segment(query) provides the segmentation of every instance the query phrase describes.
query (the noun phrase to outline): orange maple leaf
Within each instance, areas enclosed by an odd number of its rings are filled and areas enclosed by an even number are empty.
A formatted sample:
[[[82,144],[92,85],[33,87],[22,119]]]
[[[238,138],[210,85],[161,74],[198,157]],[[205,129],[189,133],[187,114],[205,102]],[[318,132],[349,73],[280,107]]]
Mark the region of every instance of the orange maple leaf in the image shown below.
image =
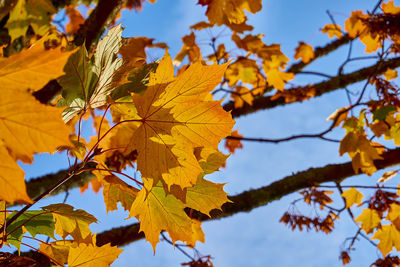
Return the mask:
[[[295,50],[295,55],[294,57],[297,61],[297,59],[302,58],[303,63],[307,63],[311,61],[314,57],[314,52],[313,47],[303,42],[299,42],[299,44],[297,48]]]
[[[120,123],[111,142],[111,147],[127,147],[122,152],[127,155],[134,150],[138,151],[137,165],[144,181],[154,185],[161,179],[169,188],[174,184],[183,188],[192,186],[196,183],[197,177],[201,170],[193,151],[194,147],[209,147],[217,149],[218,144],[222,138],[229,134],[234,122],[229,114],[223,110],[219,101],[213,101],[210,92],[220,82],[227,65],[219,65],[205,66],[198,62],[189,67],[185,72],[175,79],[173,75],[173,68],[170,56],[166,54],[157,69],[156,73],[151,75],[148,88],[143,95],[133,95],[132,101],[137,110],[136,114],[131,115],[130,119]]]

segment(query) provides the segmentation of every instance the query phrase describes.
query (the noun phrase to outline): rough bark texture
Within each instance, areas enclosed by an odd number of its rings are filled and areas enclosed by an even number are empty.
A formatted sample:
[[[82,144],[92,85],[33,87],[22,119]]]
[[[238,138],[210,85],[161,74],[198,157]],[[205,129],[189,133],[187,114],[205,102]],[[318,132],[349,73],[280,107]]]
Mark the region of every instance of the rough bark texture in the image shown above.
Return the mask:
[[[330,92],[367,79],[371,74],[378,75],[383,74],[388,68],[393,69],[400,66],[400,57],[396,57],[385,61],[379,62],[369,67],[363,68],[353,72],[333,77],[325,81],[312,85],[310,85],[289,89],[272,96],[264,96],[255,98],[251,106],[245,103],[243,107],[239,108],[234,108],[234,103],[230,102],[223,106],[226,111],[232,110],[232,117],[238,117],[255,112],[260,110],[269,109],[279,106],[285,105],[294,102],[301,102],[312,97],[317,97]],[[295,96],[296,100],[287,100],[287,98],[292,96]]]

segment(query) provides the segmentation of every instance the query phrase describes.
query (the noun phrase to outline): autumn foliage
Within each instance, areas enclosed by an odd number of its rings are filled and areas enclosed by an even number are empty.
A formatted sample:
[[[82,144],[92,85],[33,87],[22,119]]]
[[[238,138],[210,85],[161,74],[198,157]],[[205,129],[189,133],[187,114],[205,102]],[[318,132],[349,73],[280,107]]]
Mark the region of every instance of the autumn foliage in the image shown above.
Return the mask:
[[[314,47],[301,40],[293,53],[293,62],[282,52],[279,44],[265,43],[263,34],[256,34],[246,18],[262,9],[262,0],[199,0],[197,4],[204,6],[207,19],[191,26],[189,34],[182,37],[182,49],[172,58],[168,51],[168,44],[146,37],[122,37],[123,28],[117,23],[122,9],[140,10],[145,1],[93,1],[5,0],[0,5],[1,28],[8,33],[1,37],[0,79],[2,95],[0,99],[0,247],[14,247],[17,253],[0,253],[0,265],[37,264],[49,263],[61,266],[109,266],[122,253],[117,240],[103,240],[103,235],[92,233],[89,226],[97,221],[95,215],[65,203],[56,203],[40,208],[40,200],[60,191],[63,185],[78,186],[83,193],[90,185],[95,192],[102,191],[106,212],[123,208],[138,228],[131,242],[141,237],[141,232],[155,252],[161,236],[164,241],[190,249],[206,239],[201,227],[202,221],[228,216],[241,211],[248,211],[296,191],[300,191],[300,198],[292,203],[293,208],[299,201],[319,211],[313,218],[292,208],[284,212],[281,221],[293,230],[313,230],[328,233],[334,232],[336,222],[347,212],[359,230],[338,255],[344,265],[351,261],[351,252],[360,236],[375,244],[381,255],[372,265],[379,266],[400,265],[400,260],[392,251],[400,251],[400,201],[397,188],[385,187],[385,182],[395,176],[399,170],[386,171],[373,188],[373,196],[364,196],[362,184],[347,188],[340,183],[347,177],[362,173],[371,175],[377,171],[400,163],[400,101],[396,84],[400,59],[396,57],[400,50],[400,9],[393,1],[379,2],[372,12],[353,11],[343,25],[338,25],[330,14],[333,23],[321,25],[320,32],[333,40],[325,46]],[[313,138],[337,143],[338,155],[347,155],[352,160],[323,176],[324,168],[310,170],[290,176],[265,187],[230,196],[223,190],[224,184],[211,182],[206,176],[225,166],[226,158],[244,148],[244,141],[278,143],[300,138]],[[345,105],[329,116],[327,130],[314,134],[301,134],[278,139],[244,137],[235,127],[234,117],[295,102],[301,102],[357,82],[364,82],[360,91]],[[343,71],[347,63],[361,59],[350,56],[338,68],[337,76],[302,71],[307,65],[342,46],[361,41],[367,55],[373,55],[374,65],[351,72]],[[66,152],[70,167],[39,192],[34,192],[17,161],[33,165],[34,154]],[[212,53],[206,54],[198,41],[198,34],[212,28],[223,28],[229,33],[230,39],[221,41],[213,37],[210,43]],[[319,83],[295,86],[295,78],[303,73],[325,77]],[[212,255],[194,257],[182,266],[212,266]],[[154,61],[147,59],[147,50],[162,49],[164,56]],[[339,128],[346,130],[340,141],[332,138],[329,134]],[[338,203],[324,187],[333,188],[338,192],[343,203]],[[81,6],[92,4],[93,9],[87,17],[81,13]],[[62,10],[70,22],[59,22],[54,18]],[[224,137],[229,156],[218,150]],[[33,250],[27,257],[20,253],[23,246]],[[83,128],[83,120],[92,123],[93,129]],[[37,241],[37,246],[30,245],[24,238]],[[242,52],[240,56],[232,52],[231,47]],[[48,236],[47,240],[40,240],[37,236]],[[139,174],[132,177],[129,170]],[[325,182],[335,182],[332,187]]]

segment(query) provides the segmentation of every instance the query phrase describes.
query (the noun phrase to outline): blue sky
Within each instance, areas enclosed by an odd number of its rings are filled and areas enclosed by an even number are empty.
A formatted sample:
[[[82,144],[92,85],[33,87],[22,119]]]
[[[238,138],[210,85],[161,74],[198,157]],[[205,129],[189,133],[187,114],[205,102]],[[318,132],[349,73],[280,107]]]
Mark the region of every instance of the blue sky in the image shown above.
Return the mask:
[[[243,213],[221,220],[204,223],[203,228],[206,235],[206,243],[198,246],[199,251],[205,255],[211,254],[215,267],[239,266],[342,266],[338,258],[341,246],[345,238],[354,235],[356,229],[344,214],[337,224],[333,233],[329,235],[322,233],[292,231],[283,224],[278,221],[294,199],[299,198],[298,194],[294,194],[248,213]],[[348,157],[338,157],[338,144],[315,140],[299,140],[276,145],[270,144],[244,143],[244,148],[228,158],[227,168],[208,178],[214,181],[227,183],[225,190],[230,194],[236,194],[248,189],[266,185],[291,173],[332,163],[348,161]],[[292,0],[282,1],[263,1],[263,10],[255,15],[249,14],[249,24],[255,26],[254,33],[263,33],[266,44],[279,43],[288,57],[293,58],[295,48],[300,40],[315,46],[323,45],[330,40],[318,30],[331,21],[325,11],[330,10],[340,25],[356,9],[371,10],[376,4],[375,0],[300,1]],[[301,133],[314,133],[326,129],[329,125],[325,120],[333,111],[347,104],[345,92],[340,90],[328,95],[299,104],[294,104],[260,112],[238,119],[235,127],[245,136],[252,137],[278,138]],[[190,33],[188,26],[205,19],[205,9],[189,0],[179,0],[173,1],[160,0],[155,4],[145,4],[141,12],[122,12],[122,25],[126,28],[123,35],[127,37],[138,36],[146,36],[168,44],[170,53],[173,57],[181,48],[181,36]],[[177,266],[188,260],[184,255],[165,242],[159,243],[155,256],[149,243],[142,240],[123,247],[125,250],[112,266]],[[92,213],[99,219],[100,223],[90,228],[94,231],[101,231],[124,224],[134,223],[135,219],[125,220],[127,213],[117,212],[106,214],[101,192],[97,195],[90,191],[82,195],[76,190],[72,190],[67,203]],[[40,155],[32,166],[24,166],[28,177],[33,177],[66,167],[67,163],[64,156],[55,157]],[[306,69],[334,74],[338,65],[346,58],[347,48],[342,48],[331,55],[312,64]],[[373,262],[379,253],[366,242],[361,240],[356,246],[356,250],[351,255],[353,261],[347,266],[367,266]],[[371,177],[361,176],[349,179],[349,183],[354,184],[364,182],[366,178],[374,183],[382,172]],[[37,207],[56,201],[61,202],[65,196],[61,195],[54,198],[44,200]],[[311,82],[313,77],[303,76],[295,81],[301,84]],[[150,55],[154,59],[161,57],[163,52],[157,51]],[[364,50],[362,45],[355,45],[355,52]],[[343,131],[338,130],[337,137],[343,136]],[[362,66],[354,64],[348,70]]]

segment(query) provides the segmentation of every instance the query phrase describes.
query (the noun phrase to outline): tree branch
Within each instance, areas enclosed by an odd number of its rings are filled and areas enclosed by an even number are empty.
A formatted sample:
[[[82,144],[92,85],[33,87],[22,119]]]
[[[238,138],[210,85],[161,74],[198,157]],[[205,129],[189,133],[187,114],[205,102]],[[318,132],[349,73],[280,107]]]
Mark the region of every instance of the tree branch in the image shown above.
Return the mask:
[[[232,203],[225,203],[222,207],[222,211],[218,210],[211,211],[211,217],[197,212],[192,212],[192,217],[202,221],[216,220],[221,218],[228,217],[240,212],[249,212],[258,207],[263,206],[299,190],[329,182],[334,182],[339,183],[348,178],[359,174],[354,172],[351,162],[346,163],[332,164],[317,168],[313,168],[285,177],[266,186],[256,189],[246,191],[234,196],[228,196]],[[101,246],[109,243],[113,246],[123,246],[144,238],[144,234],[139,232],[140,226],[139,222],[130,225],[114,228],[103,232],[97,235],[97,245]],[[381,169],[400,164],[400,148],[399,148],[382,153],[383,160],[375,160],[374,163],[377,169]],[[49,259],[36,252],[30,251],[21,254],[34,259],[43,266],[49,266]],[[28,187],[33,185],[28,183]]]
[[[329,92],[346,87],[347,86],[366,79],[373,73],[377,75],[384,73],[388,68],[393,69],[400,66],[400,57],[396,57],[385,61],[380,61],[369,67],[363,68],[353,72],[333,77],[332,78],[316,84],[288,89],[282,92],[278,92],[274,95],[270,96],[263,96],[255,98],[251,106],[246,103],[244,103],[243,107],[238,108],[234,108],[234,102],[230,102],[224,105],[224,109],[230,111],[231,109],[233,117],[238,117],[255,112],[260,110],[269,109],[279,106],[295,102],[301,102],[312,97],[317,97]]]

